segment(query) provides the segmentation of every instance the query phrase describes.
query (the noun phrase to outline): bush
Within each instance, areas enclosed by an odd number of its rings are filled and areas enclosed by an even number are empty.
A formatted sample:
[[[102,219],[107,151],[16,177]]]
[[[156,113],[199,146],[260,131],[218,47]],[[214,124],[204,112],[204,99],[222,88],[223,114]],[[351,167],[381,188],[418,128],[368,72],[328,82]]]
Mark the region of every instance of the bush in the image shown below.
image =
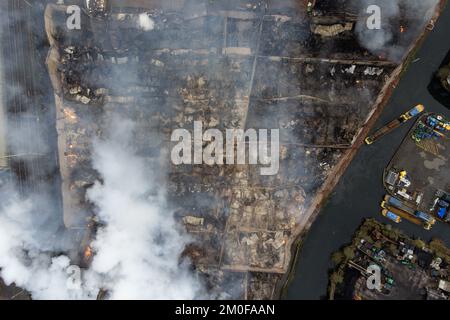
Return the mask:
[[[341,273],[337,272],[333,272],[331,276],[330,277],[330,281],[332,285],[337,285],[343,283],[343,275]]]
[[[446,66],[442,68],[438,71],[437,76],[442,80],[446,80],[448,76],[450,73],[450,66]]]
[[[353,248],[351,247],[346,247],[343,251],[343,253],[346,259],[349,260],[353,259],[355,257],[355,253]]]
[[[414,239],[416,240],[412,240],[414,241],[412,242],[414,246],[420,249],[422,249],[426,246],[425,242],[420,239]]]
[[[345,257],[343,253],[339,251],[340,252],[335,252],[332,256],[331,258],[333,263],[336,265],[337,265],[341,264],[344,260]]]

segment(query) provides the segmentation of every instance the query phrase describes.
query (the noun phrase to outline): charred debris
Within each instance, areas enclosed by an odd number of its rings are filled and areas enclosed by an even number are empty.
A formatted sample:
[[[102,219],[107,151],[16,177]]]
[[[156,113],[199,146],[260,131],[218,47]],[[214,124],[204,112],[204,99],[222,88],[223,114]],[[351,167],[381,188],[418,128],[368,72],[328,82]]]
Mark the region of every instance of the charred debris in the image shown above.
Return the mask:
[[[331,175],[335,175],[337,166],[355,142],[360,132],[376,109],[376,99],[400,63],[388,60],[382,51],[370,52],[360,45],[355,27],[360,15],[360,8],[352,1],[235,0],[229,1],[140,0],[92,1],[64,1],[64,5],[49,4],[46,11],[46,27],[51,46],[48,63],[56,98],[60,169],[63,183],[64,215],[66,227],[79,231],[80,243],[85,253],[95,225],[94,209],[86,200],[86,190],[99,178],[91,165],[91,145],[94,138],[103,135],[109,114],[123,114],[137,124],[134,149],[153,166],[170,147],[170,135],[175,128],[191,128],[194,121],[202,121],[205,128],[280,128],[282,143],[279,175],[267,177],[259,176],[259,169],[249,166],[171,166],[168,157],[166,186],[168,197],[177,219],[196,240],[184,250],[197,271],[204,275],[210,289],[220,291],[226,296],[250,299],[276,298],[278,284],[289,269],[293,240],[308,227],[314,211],[312,207]],[[406,52],[419,33],[402,37],[403,29],[418,22],[404,12],[392,41]],[[65,29],[66,9],[71,3],[83,6],[82,29],[69,32]],[[231,282],[237,283],[240,290],[226,286]]]

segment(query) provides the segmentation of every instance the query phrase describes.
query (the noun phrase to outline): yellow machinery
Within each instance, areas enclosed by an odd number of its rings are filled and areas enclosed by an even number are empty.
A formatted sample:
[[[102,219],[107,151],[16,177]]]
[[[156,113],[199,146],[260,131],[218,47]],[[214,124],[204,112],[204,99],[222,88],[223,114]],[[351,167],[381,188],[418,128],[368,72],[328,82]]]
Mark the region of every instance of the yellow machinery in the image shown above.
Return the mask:
[[[385,201],[381,202],[381,207],[386,210],[387,210],[386,215],[388,211],[389,212],[390,212],[397,216],[401,218],[403,218],[417,225],[422,226],[426,230],[431,230],[433,224],[425,222],[421,219],[412,214],[395,207],[390,205]],[[384,211],[383,214],[384,216]]]
[[[382,137],[393,131],[393,130],[397,128],[402,124],[408,121],[421,113],[425,110],[425,107],[421,104],[419,104],[412,109],[406,113],[402,114],[400,117],[392,121],[385,126],[376,131],[373,135],[370,136],[365,139],[365,143],[369,145],[373,143]]]

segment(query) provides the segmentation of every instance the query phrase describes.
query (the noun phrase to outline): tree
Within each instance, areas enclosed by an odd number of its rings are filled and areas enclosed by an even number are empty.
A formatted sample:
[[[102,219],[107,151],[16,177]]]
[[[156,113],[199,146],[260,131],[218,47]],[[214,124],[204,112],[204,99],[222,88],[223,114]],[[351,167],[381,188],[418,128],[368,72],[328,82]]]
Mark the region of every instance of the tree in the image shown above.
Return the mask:
[[[357,231],[356,236],[355,238],[358,243],[360,239],[365,239],[369,238],[368,230],[364,228],[361,228],[361,229]]]
[[[397,241],[398,241],[398,240],[400,236],[400,230],[399,230],[395,228],[393,228],[391,232],[391,236],[392,240]]]
[[[383,245],[384,244],[380,241],[376,241],[374,244],[374,247],[380,250],[381,248],[382,250]]]
[[[343,281],[343,277],[340,273],[336,272],[333,272],[331,276],[330,277],[330,282],[334,285],[341,284]]]
[[[350,260],[354,258],[355,257],[355,253],[352,247],[346,247],[343,251],[344,257],[345,255],[346,260]]]
[[[398,249],[396,245],[394,244],[390,244],[389,246],[389,250],[391,254],[396,254]]]
[[[333,254],[331,258],[332,262],[336,265],[338,265],[343,262],[344,258],[345,258],[343,253],[340,251],[338,251]]]
[[[417,239],[413,240],[413,242],[414,246],[420,249],[422,249],[426,246],[425,242],[420,239]]]
[[[450,66],[445,66],[439,70],[437,74],[438,77],[442,79],[446,79],[450,73]]]

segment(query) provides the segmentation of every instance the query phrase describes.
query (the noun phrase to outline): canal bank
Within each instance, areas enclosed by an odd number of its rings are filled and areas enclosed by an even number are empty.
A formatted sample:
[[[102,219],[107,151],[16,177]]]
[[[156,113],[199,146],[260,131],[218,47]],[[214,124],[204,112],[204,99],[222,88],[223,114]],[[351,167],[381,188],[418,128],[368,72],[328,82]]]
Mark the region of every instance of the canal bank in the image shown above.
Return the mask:
[[[381,216],[379,204],[385,192],[382,182],[383,171],[413,124],[410,123],[392,133],[372,146],[365,146],[360,149],[317,219],[312,226],[308,234],[302,243],[302,247],[295,268],[295,274],[287,292],[287,299],[319,299],[326,296],[328,281],[328,272],[332,265],[330,259],[331,254],[350,241],[354,232],[362,222],[364,218],[373,217],[383,222],[389,222]],[[449,110],[440,104],[430,95],[427,88],[434,74],[441,64],[450,48],[447,32],[450,28],[450,8],[447,6],[433,31],[425,41],[414,60],[404,75],[375,127],[379,127],[396,117],[410,107],[420,103],[424,104],[429,112],[435,112],[449,116]],[[432,231],[428,232],[415,225],[404,223],[399,226],[404,232],[413,237],[419,237],[426,241],[432,238],[440,238],[450,245],[450,226],[442,224],[437,225]]]

